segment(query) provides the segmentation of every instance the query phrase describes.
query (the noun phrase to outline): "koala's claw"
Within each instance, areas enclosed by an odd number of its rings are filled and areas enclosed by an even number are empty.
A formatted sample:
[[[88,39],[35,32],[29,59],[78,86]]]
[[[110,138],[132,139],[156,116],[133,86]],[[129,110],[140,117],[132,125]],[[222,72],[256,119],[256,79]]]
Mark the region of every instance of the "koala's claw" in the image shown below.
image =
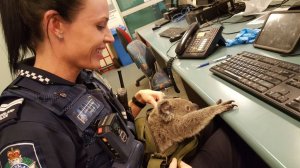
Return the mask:
[[[221,105],[231,104],[235,101],[234,100],[231,100],[221,103]]]
[[[227,106],[229,111],[230,110],[234,108],[234,107],[238,107],[237,106],[236,104],[226,104],[226,108]]]
[[[218,105],[222,103],[222,99],[220,99],[215,103]]]
[[[231,100],[224,102],[220,104],[218,104],[220,111],[220,113],[225,112],[231,110],[236,106],[237,108],[237,105],[232,103],[234,102],[234,100]]]
[[[222,99],[219,99],[216,103],[217,105],[224,104],[230,104],[234,102],[234,100],[230,100],[225,102],[222,101]]]

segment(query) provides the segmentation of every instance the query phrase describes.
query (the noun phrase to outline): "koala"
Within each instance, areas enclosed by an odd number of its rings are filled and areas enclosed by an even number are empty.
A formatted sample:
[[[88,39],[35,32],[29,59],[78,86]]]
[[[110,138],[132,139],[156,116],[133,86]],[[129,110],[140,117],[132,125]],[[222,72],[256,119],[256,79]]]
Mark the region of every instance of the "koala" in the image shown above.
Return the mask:
[[[147,119],[148,125],[159,151],[157,152],[163,152],[175,143],[180,142],[187,138],[191,137],[197,134],[204,128],[208,125],[211,120],[218,114],[228,111],[234,108],[235,104],[232,103],[235,102],[231,100],[223,103],[219,100],[216,105],[209,106],[203,109],[199,109],[198,105],[191,102],[185,99],[179,98],[167,98],[162,100],[158,103],[157,107],[152,110],[149,115]]]

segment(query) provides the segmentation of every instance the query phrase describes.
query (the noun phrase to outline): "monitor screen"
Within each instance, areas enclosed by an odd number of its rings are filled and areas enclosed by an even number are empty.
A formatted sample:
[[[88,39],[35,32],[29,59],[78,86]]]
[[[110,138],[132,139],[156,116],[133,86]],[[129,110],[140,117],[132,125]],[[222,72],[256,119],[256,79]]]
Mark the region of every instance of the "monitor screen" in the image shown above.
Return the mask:
[[[263,26],[261,31],[256,40],[254,43],[255,47],[283,53],[291,53],[296,46],[300,37],[300,11],[283,11],[281,12],[274,12],[270,13]]]
[[[178,7],[178,1],[180,0],[171,0],[171,7]]]

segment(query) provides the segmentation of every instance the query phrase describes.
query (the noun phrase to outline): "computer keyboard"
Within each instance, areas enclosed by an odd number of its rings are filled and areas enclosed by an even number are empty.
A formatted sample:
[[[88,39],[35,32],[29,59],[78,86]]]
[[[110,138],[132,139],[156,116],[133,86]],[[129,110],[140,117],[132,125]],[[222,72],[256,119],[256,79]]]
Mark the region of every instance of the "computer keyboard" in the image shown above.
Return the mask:
[[[210,68],[211,72],[227,81],[228,81],[247,91],[251,93],[255,96],[265,101],[287,113],[299,120],[300,118],[300,65],[295,64],[280,60],[257,54],[244,51]]]

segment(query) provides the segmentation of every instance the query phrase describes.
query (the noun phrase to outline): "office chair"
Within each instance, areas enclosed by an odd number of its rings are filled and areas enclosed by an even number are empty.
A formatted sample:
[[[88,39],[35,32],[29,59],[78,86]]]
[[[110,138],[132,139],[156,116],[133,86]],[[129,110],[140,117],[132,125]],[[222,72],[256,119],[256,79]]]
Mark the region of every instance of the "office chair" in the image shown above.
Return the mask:
[[[130,36],[127,32],[122,29],[118,27],[119,28],[116,28],[117,35],[120,40],[122,45],[126,51],[127,52],[128,52],[127,50],[127,46],[132,40]],[[136,80],[136,86],[140,86],[140,81],[144,79],[145,78],[147,77],[144,75],[140,77]],[[132,60],[133,60],[132,56],[129,54]],[[139,64],[136,64],[139,69],[141,68],[137,65]]]
[[[139,69],[141,69],[144,74],[149,80],[150,89],[155,90],[162,90],[172,86],[172,82],[171,81],[167,75],[159,66],[156,62],[156,60],[151,51],[146,45],[139,40],[133,40],[132,42],[127,45],[127,50],[129,54]]]
[[[127,52],[127,48],[126,48],[127,46],[132,40],[130,36],[126,31],[121,28],[117,27],[116,29],[117,35],[120,40],[122,45]]]

